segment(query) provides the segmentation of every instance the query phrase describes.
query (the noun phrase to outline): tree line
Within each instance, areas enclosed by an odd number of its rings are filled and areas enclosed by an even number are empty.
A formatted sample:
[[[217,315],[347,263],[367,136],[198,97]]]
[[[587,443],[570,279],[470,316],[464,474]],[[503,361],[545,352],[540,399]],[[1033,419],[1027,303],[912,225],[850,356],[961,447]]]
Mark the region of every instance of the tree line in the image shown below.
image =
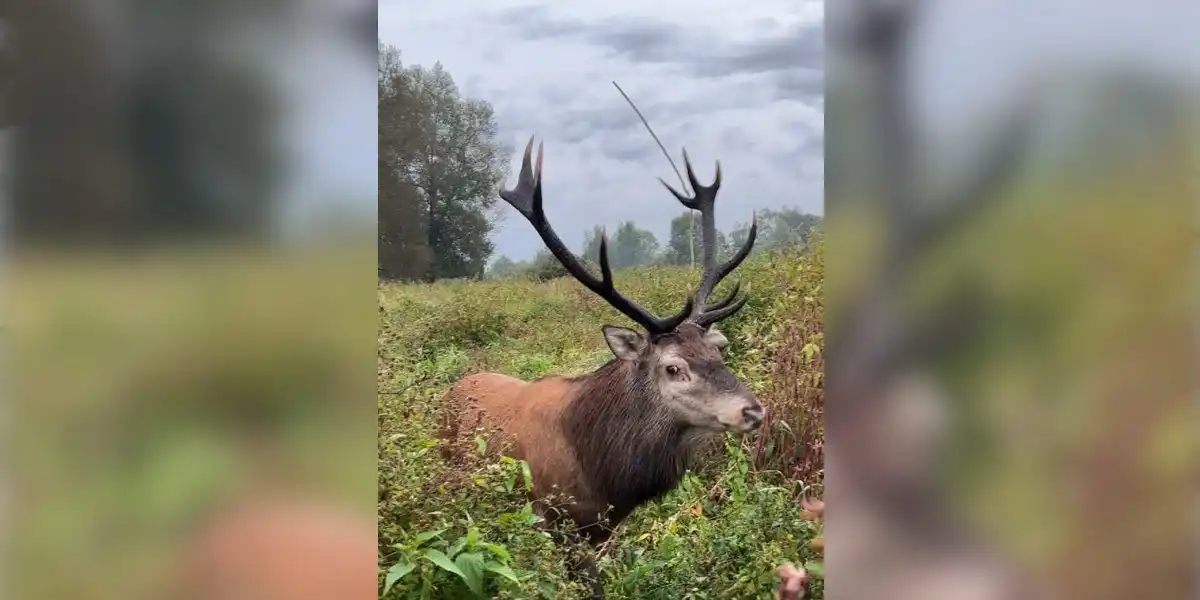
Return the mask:
[[[494,110],[488,102],[464,97],[451,76],[438,62],[431,68],[403,64],[399,48],[380,43],[378,70],[378,178],[378,271],[380,279],[433,281],[448,278],[473,278],[527,274],[541,280],[566,274],[546,250],[529,261],[515,261],[502,255],[488,265],[496,249],[490,239],[500,217],[497,190],[506,173],[510,149],[500,142]],[[653,233],[629,221],[620,224],[609,237],[609,262],[615,269],[653,264],[688,265],[701,254],[699,222],[687,211],[672,220],[668,241],[662,247]],[[821,218],[789,208],[759,212],[759,251],[802,243]],[[719,236],[720,253],[730,255],[745,239],[750,225],[744,223]],[[598,259],[600,227],[587,231],[580,257],[594,264]]]
[[[661,246],[656,237],[651,231],[639,227],[632,221],[621,222],[613,233],[608,235],[608,256],[610,266],[615,269],[655,265],[685,266],[699,263],[702,255],[700,220],[689,211],[672,218],[668,242]],[[820,226],[821,217],[803,212],[795,208],[759,210],[757,240],[751,254],[805,245],[814,230]],[[538,280],[547,280],[567,275],[566,271],[548,251],[543,249],[534,258],[518,262],[502,254],[487,267],[486,276],[490,278],[526,277]],[[727,232],[717,231],[718,259],[727,259],[744,243],[749,233],[750,223],[740,223]],[[600,238],[604,228],[596,226],[585,232],[583,245],[579,255],[588,265],[598,264]]]

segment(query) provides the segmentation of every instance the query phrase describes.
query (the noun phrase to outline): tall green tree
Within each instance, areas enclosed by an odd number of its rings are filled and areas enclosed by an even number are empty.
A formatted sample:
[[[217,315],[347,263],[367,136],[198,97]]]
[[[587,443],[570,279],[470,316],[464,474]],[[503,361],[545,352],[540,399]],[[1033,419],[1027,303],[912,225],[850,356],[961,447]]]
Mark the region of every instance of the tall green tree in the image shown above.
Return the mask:
[[[382,45],[379,65],[380,223],[380,277],[433,279],[482,276],[494,248],[489,238],[495,224],[496,190],[506,170],[508,149],[498,141],[496,120],[490,103],[463,97],[449,73],[439,63],[430,68],[402,65],[398,49]]]
[[[427,217],[423,195],[410,177],[417,171],[424,140],[431,135],[430,109],[427,98],[417,95],[409,81],[412,74],[404,69],[399,50],[380,45],[378,76],[378,256],[380,276],[385,279],[415,280],[425,278],[429,270],[432,254],[426,237]]]

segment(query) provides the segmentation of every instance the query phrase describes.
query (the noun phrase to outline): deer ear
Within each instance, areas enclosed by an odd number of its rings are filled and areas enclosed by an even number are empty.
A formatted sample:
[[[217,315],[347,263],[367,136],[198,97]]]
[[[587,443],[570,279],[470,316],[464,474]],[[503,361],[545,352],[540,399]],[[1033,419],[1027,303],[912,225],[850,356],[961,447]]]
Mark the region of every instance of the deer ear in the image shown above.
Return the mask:
[[[710,343],[719,349],[724,349],[729,345],[729,341],[717,328],[713,327],[705,331],[705,339]]]
[[[628,361],[636,361],[647,344],[647,338],[638,331],[617,326],[605,325],[602,330],[609,347],[616,358]]]

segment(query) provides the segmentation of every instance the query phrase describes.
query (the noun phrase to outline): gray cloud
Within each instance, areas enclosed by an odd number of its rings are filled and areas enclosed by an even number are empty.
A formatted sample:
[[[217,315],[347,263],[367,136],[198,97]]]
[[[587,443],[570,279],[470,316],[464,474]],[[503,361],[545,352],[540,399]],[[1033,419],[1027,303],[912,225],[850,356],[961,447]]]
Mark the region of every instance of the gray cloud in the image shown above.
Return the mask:
[[[751,26],[762,33],[750,42],[725,41],[717,34],[667,22],[626,17],[615,17],[589,22],[575,18],[554,18],[545,10],[523,8],[503,11],[500,19],[526,40],[556,40],[576,38],[605,49],[607,56],[642,63],[672,65],[698,77],[715,78],[739,75],[771,73],[777,76],[770,82],[780,87],[780,98],[823,96],[824,48],[824,22],[798,22],[785,27],[777,19],[766,17],[750,19]]]
[[[780,99],[798,99],[822,96],[824,92],[825,78],[823,70],[795,69],[774,74],[776,90]]]
[[[714,161],[720,160],[724,176],[717,225],[726,230],[748,220],[755,209],[793,206],[820,214],[823,197],[822,27],[819,14],[795,10],[795,0],[767,0],[742,8],[711,0],[671,0],[651,5],[622,0],[596,4],[565,4],[536,0],[534,5],[512,6],[512,0],[497,0],[489,13],[464,0],[416,5],[380,4],[380,40],[400,47],[407,62],[429,65],[439,60],[469,94],[493,103],[504,141],[520,149],[533,133],[545,144],[544,184],[547,216],[568,246],[578,251],[585,231],[595,224],[613,228],[619,221],[634,220],[665,242],[671,219],[685,210],[655,179],[677,180],[643,123],[611,84],[614,79],[633,98],[682,170],[681,146],[686,146],[701,180],[711,179]],[[506,219],[495,234],[498,252],[518,259],[531,257],[542,245],[514,209],[502,207]],[[520,156],[513,156],[508,184],[512,184]]]
[[[696,59],[693,63],[697,74],[717,77],[741,73],[794,73],[803,70],[824,72],[824,29],[821,23],[797,23],[778,36],[767,36],[752,43],[736,44],[724,49],[720,54]]]

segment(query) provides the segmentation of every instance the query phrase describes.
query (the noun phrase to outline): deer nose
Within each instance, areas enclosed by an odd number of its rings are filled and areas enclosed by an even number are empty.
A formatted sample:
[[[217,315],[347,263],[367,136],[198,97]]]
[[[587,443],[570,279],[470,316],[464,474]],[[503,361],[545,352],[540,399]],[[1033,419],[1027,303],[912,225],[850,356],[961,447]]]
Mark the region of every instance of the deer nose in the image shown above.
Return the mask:
[[[751,430],[757,429],[762,424],[764,417],[764,411],[762,405],[755,403],[745,407],[742,412],[744,420],[748,429]]]

